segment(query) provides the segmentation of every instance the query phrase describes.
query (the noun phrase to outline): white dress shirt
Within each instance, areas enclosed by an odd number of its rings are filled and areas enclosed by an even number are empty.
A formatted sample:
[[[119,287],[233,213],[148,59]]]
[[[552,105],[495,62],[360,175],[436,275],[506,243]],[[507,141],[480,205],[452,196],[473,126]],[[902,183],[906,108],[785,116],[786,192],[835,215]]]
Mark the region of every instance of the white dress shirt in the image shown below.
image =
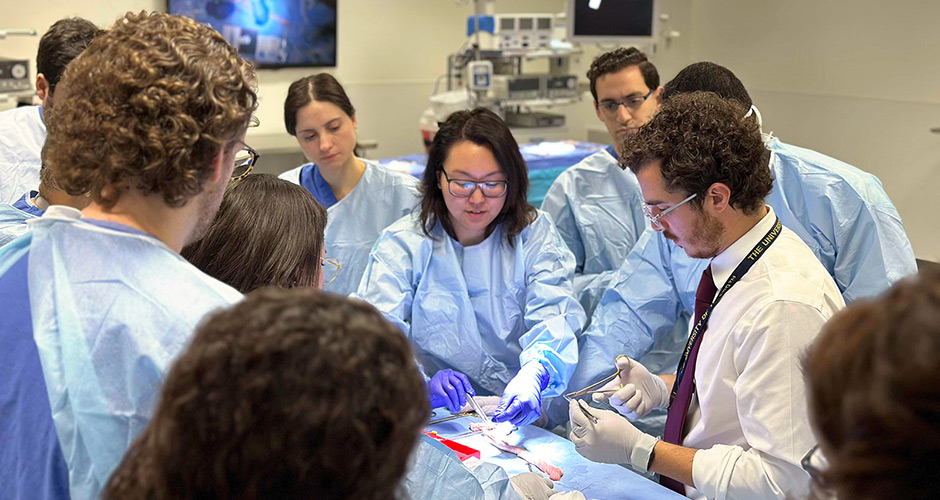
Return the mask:
[[[692,498],[738,499],[805,498],[809,491],[810,477],[799,465],[800,459],[816,443],[808,419],[804,385],[799,356],[812,342],[827,319],[844,306],[842,295],[832,279],[806,244],[785,226],[778,237],[742,278],[725,295],[714,309],[702,338],[695,369],[695,388],[685,427],[684,446],[698,449],[694,457],[692,475],[695,488],[688,488],[687,493]],[[711,261],[714,283],[720,289],[737,266],[774,225],[776,217],[770,208],[758,224]]]
[[[46,128],[42,118],[42,108],[38,106],[26,106],[0,112],[0,204],[14,204],[24,193],[39,188],[39,172],[41,164],[41,150],[46,137]]]

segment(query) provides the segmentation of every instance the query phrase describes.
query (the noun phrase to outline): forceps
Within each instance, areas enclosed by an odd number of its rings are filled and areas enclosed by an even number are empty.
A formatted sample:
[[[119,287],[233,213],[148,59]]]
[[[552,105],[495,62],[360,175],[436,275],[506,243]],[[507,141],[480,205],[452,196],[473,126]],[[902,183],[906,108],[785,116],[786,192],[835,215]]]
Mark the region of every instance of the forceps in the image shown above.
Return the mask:
[[[580,390],[565,394],[564,397],[569,402],[583,396],[595,394],[609,394],[615,392],[614,390],[592,390],[598,387],[602,386],[618,377],[623,371],[619,370],[599,382],[590,385]],[[598,423],[598,419],[587,410],[582,402],[578,399],[578,406],[584,415],[594,424]]]
[[[472,398],[474,397],[467,392],[467,401],[471,407],[478,415],[481,419],[486,425],[491,425],[493,424],[489,417],[486,414],[477,401]]]

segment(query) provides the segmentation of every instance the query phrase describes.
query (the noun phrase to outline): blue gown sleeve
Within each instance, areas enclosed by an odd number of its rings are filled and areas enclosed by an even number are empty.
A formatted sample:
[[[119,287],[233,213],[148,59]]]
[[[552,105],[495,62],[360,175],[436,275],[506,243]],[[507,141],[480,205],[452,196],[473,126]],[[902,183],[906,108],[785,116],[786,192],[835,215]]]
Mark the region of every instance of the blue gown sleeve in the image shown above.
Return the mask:
[[[579,389],[598,381],[612,373],[615,357],[622,354],[638,360],[649,353],[658,339],[683,332],[685,325],[677,325],[687,309],[694,307],[694,294],[697,278],[690,284],[696,274],[700,274],[708,262],[689,259],[681,249],[675,248],[659,233],[647,229],[641,236],[623,264],[614,277],[611,286],[605,291],[588,327],[579,340],[579,365],[571,381],[572,388]],[[673,262],[684,258],[685,262]]]
[[[856,299],[878,295],[898,280],[917,271],[914,253],[899,216],[893,206],[882,207],[857,200],[858,210],[842,214],[842,219],[836,228],[836,257],[833,275],[847,305]],[[846,211],[840,205],[839,210]]]
[[[540,209],[548,214],[554,223],[559,235],[573,255],[575,260],[574,272],[576,276],[583,271],[585,258],[584,248],[578,228],[577,220],[571,208],[571,201],[565,191],[565,186],[562,178],[558,178],[550,187],[543,201]]]
[[[382,313],[385,318],[397,326],[410,338],[411,334],[411,314],[414,297],[414,272],[410,251],[392,231],[386,230],[379,237],[370,253],[369,259],[356,293],[353,296],[369,303]]]
[[[520,366],[531,360],[539,360],[548,371],[550,376],[549,384],[543,392],[543,396],[552,397],[563,393],[578,362],[577,338],[586,319],[583,309],[572,295],[571,280],[574,264],[574,257],[561,240],[550,220],[544,216],[540,216],[529,229],[528,239],[522,241],[526,267],[525,314],[526,333],[518,339],[522,350],[520,357]]]
[[[608,153],[600,153],[591,156],[561,174],[551,186],[540,208],[550,215],[562,239],[575,256],[573,292],[589,317],[592,313],[616,272],[640,235],[648,227],[642,207],[642,195],[638,183],[632,173],[625,173]]]

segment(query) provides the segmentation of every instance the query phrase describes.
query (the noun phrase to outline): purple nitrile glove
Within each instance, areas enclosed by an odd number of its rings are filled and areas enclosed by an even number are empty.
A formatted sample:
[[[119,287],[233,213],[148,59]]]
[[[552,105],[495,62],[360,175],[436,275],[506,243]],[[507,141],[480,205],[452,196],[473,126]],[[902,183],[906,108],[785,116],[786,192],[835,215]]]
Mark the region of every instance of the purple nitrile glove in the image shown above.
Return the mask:
[[[536,421],[541,415],[541,392],[549,385],[550,377],[546,368],[539,361],[530,361],[524,365],[513,379],[507,385],[502,397],[502,401],[494,413],[492,419],[495,423],[508,421],[517,426],[522,426]]]
[[[431,407],[436,408],[444,406],[452,412],[459,412],[466,403],[467,392],[472,396],[476,394],[467,377],[462,373],[448,369],[444,369],[437,372],[431,379],[428,384],[428,389],[430,396]]]

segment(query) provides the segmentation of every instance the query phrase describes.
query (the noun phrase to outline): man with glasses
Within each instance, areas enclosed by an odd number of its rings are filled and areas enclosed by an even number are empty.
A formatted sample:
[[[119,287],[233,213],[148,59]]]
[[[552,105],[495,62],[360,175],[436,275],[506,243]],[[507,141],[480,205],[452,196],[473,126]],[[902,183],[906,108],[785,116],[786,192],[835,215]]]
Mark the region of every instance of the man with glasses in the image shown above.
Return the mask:
[[[641,51],[631,47],[614,49],[595,58],[587,74],[597,117],[605,125],[614,144],[562,172],[550,188],[540,208],[551,215],[563,239],[576,258],[574,292],[589,316],[592,312],[610,280],[641,233],[646,229],[639,186],[634,175],[618,166],[619,149],[625,139],[647,123],[659,108],[662,90],[656,68]]]
[[[239,292],[199,271],[177,254],[184,245],[198,238],[212,220],[231,177],[247,173],[258,157],[243,141],[257,102],[254,71],[215,30],[186,18],[159,13],[127,13],[70,64],[57,91],[57,102],[49,122],[43,162],[60,189],[72,196],[88,193],[89,205],[80,212],[72,207],[51,206],[42,217],[33,220],[28,234],[0,248],[0,346],[0,406],[5,409],[0,428],[0,480],[5,494],[15,498],[95,498],[133,439],[146,426],[169,362],[188,344],[194,328],[207,312],[241,299]]]
[[[846,303],[876,295],[904,276],[917,272],[914,254],[897,210],[875,176],[817,152],[787,144],[767,134],[762,134],[766,148],[771,151],[768,167],[773,176],[773,189],[764,202],[774,209],[781,221],[806,243],[836,282]],[[610,374],[613,357],[621,353],[637,359],[657,374],[674,369],[689,333],[689,315],[694,309],[696,283],[708,262],[692,258],[661,233],[647,231],[637,241],[604,293],[579,341],[579,365],[570,382],[572,388],[584,387]],[[743,83],[728,69],[710,62],[698,62],[687,67],[663,88],[663,103],[680,94],[698,91],[714,92],[722,98],[735,100],[748,109],[748,119],[760,124],[759,116]],[[664,415],[655,412],[639,425],[652,434],[661,432]],[[660,358],[659,364],[652,363],[650,358]]]
[[[628,464],[641,471],[659,473],[662,485],[693,498],[806,498],[811,480],[799,463],[815,442],[809,421],[799,359],[829,317],[845,305],[836,283],[810,249],[764,202],[774,185],[768,165],[771,153],[764,146],[758,123],[744,118],[746,107],[704,91],[669,98],[654,119],[624,145],[623,160],[637,176],[653,228],[690,257],[707,260],[696,289],[694,322],[676,372],[668,375],[653,375],[643,364],[623,355],[608,366],[620,375],[602,388],[594,399],[606,400],[629,420],[643,416],[655,408],[669,411],[662,440],[643,432],[615,412],[584,407],[580,401],[570,402],[571,438],[580,454],[595,461]]]

